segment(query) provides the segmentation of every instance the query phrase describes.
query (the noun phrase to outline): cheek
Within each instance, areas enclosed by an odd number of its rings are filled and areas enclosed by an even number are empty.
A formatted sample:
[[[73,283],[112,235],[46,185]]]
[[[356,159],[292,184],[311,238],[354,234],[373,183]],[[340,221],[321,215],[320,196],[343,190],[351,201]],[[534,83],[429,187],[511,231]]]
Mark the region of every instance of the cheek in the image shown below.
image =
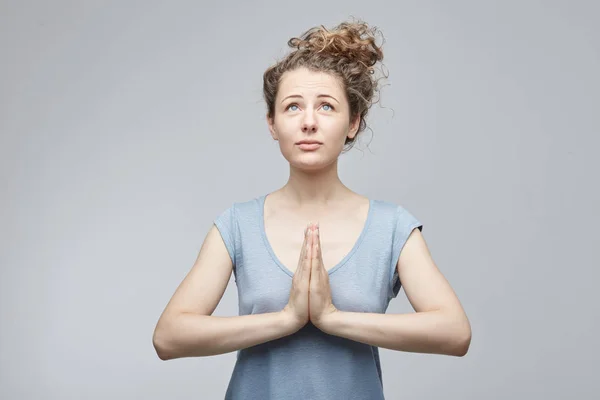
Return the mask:
[[[282,145],[286,143],[293,143],[297,138],[297,134],[300,130],[300,125],[290,119],[281,118],[277,120],[274,126],[277,132],[280,141]]]
[[[329,121],[321,126],[325,134],[325,138],[331,146],[334,146],[341,143],[342,147],[344,143],[347,135],[348,135],[349,125],[341,121],[337,120],[338,121]]]
[[[337,151],[339,146],[341,149],[345,143],[345,139],[348,133],[349,124],[341,119],[323,117],[317,121],[320,133],[319,136],[324,139],[326,145],[330,150]],[[293,150],[295,142],[301,134],[301,126],[302,122],[301,118],[287,118],[279,116],[275,119],[274,127],[277,133],[280,147],[284,150]]]

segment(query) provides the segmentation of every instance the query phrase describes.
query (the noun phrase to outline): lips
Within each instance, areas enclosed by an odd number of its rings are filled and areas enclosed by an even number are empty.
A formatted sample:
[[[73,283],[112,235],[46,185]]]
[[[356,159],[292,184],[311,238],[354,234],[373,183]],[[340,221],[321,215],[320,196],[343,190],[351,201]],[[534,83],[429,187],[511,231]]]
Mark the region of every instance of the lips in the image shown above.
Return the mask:
[[[321,144],[323,143],[318,141],[312,140],[303,140],[296,143],[297,144],[299,145],[304,144]]]
[[[297,144],[300,149],[306,151],[311,151],[316,150],[323,145],[319,142],[309,142],[303,141],[305,142],[300,142]]]

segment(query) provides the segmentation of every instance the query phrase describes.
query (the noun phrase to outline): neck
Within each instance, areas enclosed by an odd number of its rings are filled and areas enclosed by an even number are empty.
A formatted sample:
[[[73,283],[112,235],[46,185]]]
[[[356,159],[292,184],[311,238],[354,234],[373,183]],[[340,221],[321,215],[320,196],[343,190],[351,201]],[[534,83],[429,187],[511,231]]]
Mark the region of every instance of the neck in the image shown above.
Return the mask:
[[[317,171],[308,171],[300,169],[290,165],[290,174],[289,179],[285,186],[281,189],[281,193],[290,201],[294,203],[299,207],[319,207],[331,205],[345,198],[350,190],[341,182],[338,173],[338,160]]]

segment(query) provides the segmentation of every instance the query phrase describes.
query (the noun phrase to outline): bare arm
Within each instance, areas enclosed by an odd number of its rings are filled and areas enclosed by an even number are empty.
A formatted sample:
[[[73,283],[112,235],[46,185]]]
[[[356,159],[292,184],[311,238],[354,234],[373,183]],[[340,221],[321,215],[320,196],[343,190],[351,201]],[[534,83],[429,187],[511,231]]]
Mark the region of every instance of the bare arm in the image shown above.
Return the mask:
[[[165,360],[186,357],[208,356],[226,353],[253,346],[294,333],[299,327],[288,313],[282,311],[262,314],[227,317],[211,316],[221,299],[231,276],[233,265],[218,229],[213,225],[207,235],[194,265],[179,286],[160,317],[153,334],[153,344],[160,359]]]
[[[330,334],[373,345],[399,351],[440,354],[456,356],[463,356],[467,353],[471,339],[471,327],[463,308],[450,285],[435,265],[420,230],[414,229],[402,251],[396,267],[408,298],[416,313],[404,314],[384,314],[335,311],[323,323],[323,330]]]

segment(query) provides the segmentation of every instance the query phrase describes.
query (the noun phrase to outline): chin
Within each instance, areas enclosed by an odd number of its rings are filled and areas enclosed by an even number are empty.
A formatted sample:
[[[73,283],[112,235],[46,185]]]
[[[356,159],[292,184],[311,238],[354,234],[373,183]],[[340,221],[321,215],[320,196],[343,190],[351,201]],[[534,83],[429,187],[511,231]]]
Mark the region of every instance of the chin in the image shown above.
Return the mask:
[[[312,154],[305,154],[303,155],[294,157],[292,160],[288,159],[288,160],[293,167],[301,170],[310,171],[316,171],[322,169],[336,160],[330,160],[318,155]]]
[[[298,169],[307,170],[317,170],[323,167],[323,163],[317,160],[300,160],[297,159],[290,161],[290,165]]]
[[[330,154],[326,154],[325,149],[322,148],[316,151],[305,151],[297,149],[294,144],[293,147],[282,153],[285,159],[294,167],[303,170],[319,170],[335,161],[335,156],[332,157]]]

